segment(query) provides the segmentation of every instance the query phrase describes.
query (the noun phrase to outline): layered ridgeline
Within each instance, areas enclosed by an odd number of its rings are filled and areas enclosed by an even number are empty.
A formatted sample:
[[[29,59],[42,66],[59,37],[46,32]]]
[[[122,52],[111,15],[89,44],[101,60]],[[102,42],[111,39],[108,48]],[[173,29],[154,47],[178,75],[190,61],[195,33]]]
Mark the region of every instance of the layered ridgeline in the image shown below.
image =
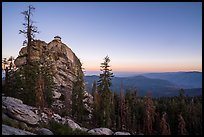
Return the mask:
[[[186,95],[191,96],[203,95],[202,94],[202,72],[168,72],[164,73],[146,73],[133,76],[127,77],[114,77],[112,80],[112,85],[111,87],[112,91],[120,93],[121,89],[121,85],[124,90],[124,91],[131,90],[137,90],[140,96],[144,96],[147,95],[147,92],[152,92],[153,97],[170,96],[178,96],[179,94],[180,89],[184,89]],[[89,91],[91,91],[94,80],[98,81],[99,77],[95,75],[91,76],[85,76],[85,77]]]
[[[45,66],[46,64],[46,67],[44,71],[48,71],[48,68],[51,75],[51,79],[53,80],[53,83],[49,83],[52,84],[47,86],[52,86],[52,109],[56,112],[60,114],[65,113],[63,112],[67,111],[71,112],[72,97],[73,85],[79,75],[83,76],[83,72],[81,68],[82,64],[78,58],[74,53],[67,45],[62,42],[60,37],[56,36],[51,42],[47,43],[43,41],[39,40],[34,40],[32,43],[32,47],[30,53],[30,57],[33,63],[34,62],[38,62],[40,66]],[[18,69],[17,71],[24,67],[27,63],[27,47],[24,47],[20,50],[19,54],[14,63]],[[84,96],[86,96],[86,102],[87,104],[91,102],[92,96],[85,91],[85,88],[84,91]],[[87,106],[86,104],[87,110],[88,108],[88,104]]]

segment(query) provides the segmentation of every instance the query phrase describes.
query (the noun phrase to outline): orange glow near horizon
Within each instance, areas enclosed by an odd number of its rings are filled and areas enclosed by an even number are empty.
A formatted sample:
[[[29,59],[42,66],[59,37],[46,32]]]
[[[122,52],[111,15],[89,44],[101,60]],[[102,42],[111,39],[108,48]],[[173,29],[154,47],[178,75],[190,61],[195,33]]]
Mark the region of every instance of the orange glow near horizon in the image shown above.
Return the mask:
[[[116,72],[170,72],[187,71],[201,71],[202,73],[202,64],[190,65],[176,64],[172,64],[168,66],[166,64],[162,64],[148,65],[147,64],[135,65],[131,64],[133,65],[111,65],[111,69]],[[93,63],[92,65],[86,66],[84,66],[85,70],[88,71],[100,71],[100,67],[99,64],[96,68]]]

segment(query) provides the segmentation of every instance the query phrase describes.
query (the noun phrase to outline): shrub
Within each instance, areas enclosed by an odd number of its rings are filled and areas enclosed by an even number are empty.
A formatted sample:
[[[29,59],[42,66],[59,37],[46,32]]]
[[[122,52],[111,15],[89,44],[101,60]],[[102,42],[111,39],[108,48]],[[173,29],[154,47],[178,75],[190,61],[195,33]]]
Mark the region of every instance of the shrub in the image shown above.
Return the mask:
[[[68,125],[64,125],[59,123],[52,120],[53,121],[50,121],[47,127],[49,129],[55,134],[53,135],[90,135],[90,134],[84,131],[79,130],[77,129],[73,131]]]
[[[2,124],[3,124],[16,128],[21,128],[19,126],[19,122],[16,120],[9,118],[4,119],[2,120]]]

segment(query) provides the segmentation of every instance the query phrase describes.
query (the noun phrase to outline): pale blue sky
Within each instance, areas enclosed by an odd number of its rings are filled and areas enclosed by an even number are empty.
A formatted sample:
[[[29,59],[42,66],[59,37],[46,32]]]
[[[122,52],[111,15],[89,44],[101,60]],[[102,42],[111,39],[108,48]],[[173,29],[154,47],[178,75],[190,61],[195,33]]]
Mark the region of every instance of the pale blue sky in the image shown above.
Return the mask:
[[[34,2],[30,3],[24,2],[16,2],[8,3],[4,2],[2,5],[2,56],[7,57],[12,56],[17,57],[19,51],[22,47],[22,43],[25,39],[23,35],[18,34],[19,30],[23,28],[22,23],[24,18],[21,12],[27,9],[27,5],[33,5],[36,9],[32,20],[37,21],[36,25],[41,33],[35,37],[49,43],[56,35],[62,36],[62,42],[69,46],[81,60],[86,71],[91,70],[99,70],[100,64],[105,56],[109,55],[111,62],[111,66],[114,71],[145,72],[168,71],[178,71],[197,70],[202,71],[202,3],[198,2],[178,3],[179,2],[171,3],[167,2],[163,3],[155,2],[151,3],[145,2],[144,3],[140,2],[128,3],[123,2],[119,3],[99,3],[101,2],[93,3],[87,2],[83,3],[77,2],[75,3],[71,2],[61,3]]]

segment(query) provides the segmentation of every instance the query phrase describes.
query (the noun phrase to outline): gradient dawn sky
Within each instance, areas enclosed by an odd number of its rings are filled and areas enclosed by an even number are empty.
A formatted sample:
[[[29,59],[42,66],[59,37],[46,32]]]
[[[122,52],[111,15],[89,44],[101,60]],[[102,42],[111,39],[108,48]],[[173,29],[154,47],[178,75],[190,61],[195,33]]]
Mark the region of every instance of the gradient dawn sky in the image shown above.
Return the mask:
[[[24,18],[21,12],[27,9],[27,5],[33,5],[36,9],[33,18],[41,34],[37,34],[36,39],[41,39],[48,43],[57,35],[61,36],[62,42],[69,46],[82,62],[85,69],[85,71],[100,71],[100,64],[107,54],[111,60],[110,64],[113,72],[163,72],[186,71],[202,71],[202,2],[180,2],[171,3],[167,2],[155,2],[151,3],[147,2],[139,2],[129,3],[123,2],[119,3],[91,2],[75,2],[68,2],[64,3],[60,2],[43,2],[2,2],[2,56],[7,57],[12,56],[17,57],[19,51],[22,47],[22,44],[25,39],[24,36],[19,34],[19,30],[23,28],[22,24]]]

